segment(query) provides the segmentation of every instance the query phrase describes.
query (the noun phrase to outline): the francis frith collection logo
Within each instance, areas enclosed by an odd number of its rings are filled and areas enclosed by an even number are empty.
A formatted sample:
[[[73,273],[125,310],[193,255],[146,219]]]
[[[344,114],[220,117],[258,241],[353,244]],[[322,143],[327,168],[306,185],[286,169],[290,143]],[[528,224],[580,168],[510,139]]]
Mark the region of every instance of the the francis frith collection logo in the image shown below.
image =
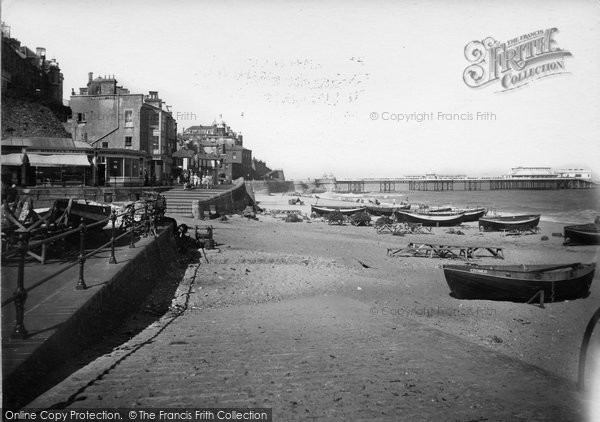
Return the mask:
[[[463,77],[465,84],[472,88],[476,88],[499,82],[503,91],[522,87],[535,80],[562,73],[566,73],[564,59],[572,55],[569,51],[559,48],[554,37],[558,31],[556,27],[522,35],[502,43],[491,37],[486,38],[481,41],[473,41],[466,45],[464,52],[465,57],[471,64],[464,70]]]

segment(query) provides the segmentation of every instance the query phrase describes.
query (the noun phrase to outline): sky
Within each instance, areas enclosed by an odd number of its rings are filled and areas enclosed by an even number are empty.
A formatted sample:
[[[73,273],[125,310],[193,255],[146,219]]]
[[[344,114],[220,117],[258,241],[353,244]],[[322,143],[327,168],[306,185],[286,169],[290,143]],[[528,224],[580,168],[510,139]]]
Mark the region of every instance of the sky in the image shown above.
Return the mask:
[[[490,1],[290,1],[201,1],[3,0],[1,20],[11,27],[11,35],[32,49],[45,46],[48,58],[56,58],[64,75],[64,95],[68,100],[71,90],[86,86],[89,71],[95,76],[112,75],[134,94],[156,90],[172,110],[180,131],[189,126],[224,120],[234,131],[243,133],[245,146],[272,168],[282,168],[289,179],[315,178],[329,173],[339,178],[394,177],[427,173],[481,175],[500,175],[517,166],[578,167],[592,169],[597,180],[600,173],[600,83],[597,76],[600,65],[600,0]],[[554,27],[553,46],[571,54],[561,58],[562,72],[538,79],[531,78],[525,86],[506,91],[499,80],[476,88],[468,86],[462,76],[470,64],[465,55],[466,45],[491,37],[500,43]]]

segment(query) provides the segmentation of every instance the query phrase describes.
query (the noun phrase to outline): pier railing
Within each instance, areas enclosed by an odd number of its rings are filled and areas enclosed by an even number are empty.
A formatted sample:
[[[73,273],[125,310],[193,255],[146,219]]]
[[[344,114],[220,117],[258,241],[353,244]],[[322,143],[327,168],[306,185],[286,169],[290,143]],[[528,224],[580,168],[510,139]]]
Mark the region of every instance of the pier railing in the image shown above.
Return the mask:
[[[151,234],[156,238],[156,216],[149,212],[149,206],[146,201],[142,213],[136,222],[136,207],[132,206],[122,213],[118,214],[113,210],[107,218],[87,225],[83,223],[83,219],[79,226],[56,235],[40,240],[30,240],[31,233],[22,229],[15,230],[18,238],[15,246],[1,254],[3,260],[9,257],[18,255],[17,286],[13,295],[1,303],[2,308],[14,302],[16,313],[16,324],[10,337],[24,339],[29,336],[24,321],[26,299],[30,291],[38,287],[72,267],[79,265],[78,277],[75,283],[75,289],[82,290],[87,288],[85,281],[85,263],[87,259],[110,247],[109,264],[117,264],[115,253],[115,243],[122,238],[129,236],[129,248],[134,248],[136,232],[140,232],[141,237],[147,237]],[[75,235],[79,232],[79,252],[77,261],[63,266],[55,273],[38,281],[31,286],[25,287],[25,265],[26,257],[29,251],[52,243],[70,236]],[[86,232],[92,228],[105,226],[111,222],[111,236],[110,240],[90,252],[86,252]],[[124,233],[117,234],[123,227],[116,229],[116,222],[118,218],[123,218]]]

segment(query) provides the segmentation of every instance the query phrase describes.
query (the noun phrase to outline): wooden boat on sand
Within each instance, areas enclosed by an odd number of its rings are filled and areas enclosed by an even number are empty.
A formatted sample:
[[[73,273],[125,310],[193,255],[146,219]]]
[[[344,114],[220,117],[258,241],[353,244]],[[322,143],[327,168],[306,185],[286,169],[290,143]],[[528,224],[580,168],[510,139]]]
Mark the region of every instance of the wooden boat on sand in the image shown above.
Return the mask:
[[[395,212],[396,217],[399,222],[414,223],[419,223],[425,226],[442,226],[446,227],[451,226],[455,226],[461,224],[463,220],[463,213],[446,215],[440,215],[435,213],[421,214],[413,213],[402,211]]]
[[[340,211],[343,215],[347,215],[349,216],[356,213],[361,212],[366,210],[366,206],[359,207],[337,206],[331,207],[327,206],[323,206],[311,205],[311,213],[314,213],[320,216],[328,215],[336,211]]]
[[[479,218],[479,229],[483,231],[520,230],[527,230],[535,228],[539,224],[540,216],[542,216],[538,214],[536,215],[499,216],[487,216]]]
[[[565,226],[564,231],[565,244],[577,244],[596,245],[600,244],[600,224],[596,223],[592,223],[588,224]]]
[[[406,211],[410,210],[411,204],[407,204],[405,205],[395,206],[373,205],[366,205],[366,209],[368,213],[374,216],[391,216],[394,212],[399,211]]]
[[[487,209],[483,208],[476,208],[472,209],[464,209],[458,210],[464,213],[463,218],[463,222],[473,222],[477,221],[482,217],[486,215],[487,211]]]
[[[483,266],[461,265],[444,265],[443,269],[446,280],[453,296],[459,299],[471,299],[504,300],[519,302],[527,302],[540,292],[544,292],[545,301],[550,302],[568,299],[587,297],[594,275],[595,263],[587,264],[573,263],[558,265],[505,265]]]

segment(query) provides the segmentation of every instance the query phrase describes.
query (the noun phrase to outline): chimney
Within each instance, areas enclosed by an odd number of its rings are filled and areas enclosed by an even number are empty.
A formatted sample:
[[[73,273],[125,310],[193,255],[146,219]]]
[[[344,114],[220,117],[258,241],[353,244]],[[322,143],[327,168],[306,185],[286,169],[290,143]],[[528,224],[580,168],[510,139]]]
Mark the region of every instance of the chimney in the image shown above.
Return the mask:
[[[93,78],[93,72],[89,72],[88,75],[88,81],[91,82],[92,82]]]
[[[41,58],[42,57],[44,57],[45,59],[46,53],[46,49],[42,47],[37,47],[36,50],[36,55]]]

